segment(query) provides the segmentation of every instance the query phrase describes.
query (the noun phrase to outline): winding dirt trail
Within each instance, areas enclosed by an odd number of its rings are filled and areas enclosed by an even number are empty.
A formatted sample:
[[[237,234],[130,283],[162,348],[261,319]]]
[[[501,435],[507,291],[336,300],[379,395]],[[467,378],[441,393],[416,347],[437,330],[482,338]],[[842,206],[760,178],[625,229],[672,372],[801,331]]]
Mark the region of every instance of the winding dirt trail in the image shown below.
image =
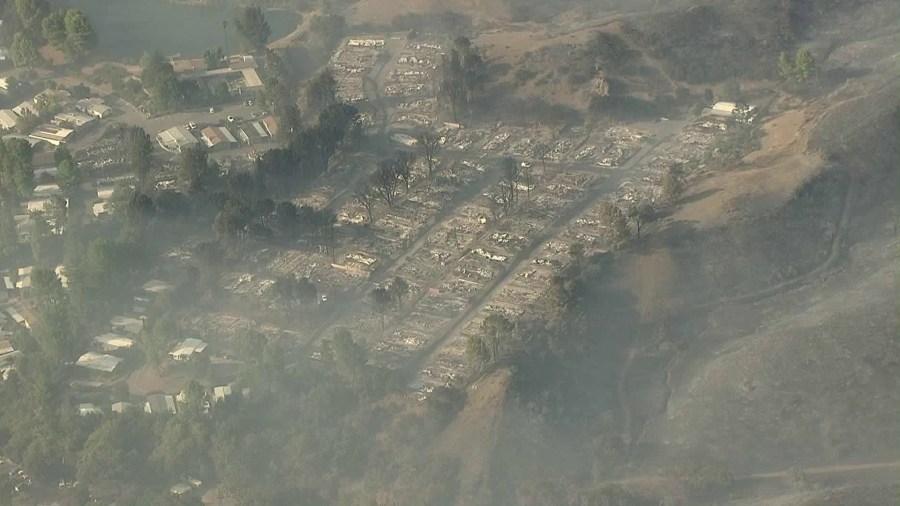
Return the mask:
[[[866,472],[884,471],[900,468],[900,460],[850,464],[844,464],[825,466],[801,468],[803,475],[810,477],[821,477]],[[600,485],[628,485],[651,486],[674,482],[678,478],[661,474],[632,476],[625,478],[604,481]],[[795,469],[784,469],[776,471],[763,472],[734,476],[734,482],[762,480],[790,479],[795,473]]]
[[[836,232],[832,241],[828,257],[818,266],[808,272],[777,284],[754,292],[723,298],[694,307],[688,311],[695,314],[710,311],[718,307],[733,304],[744,304],[759,301],[793,289],[807,283],[815,282],[825,273],[835,267],[841,256],[845,242],[845,236],[852,212],[852,208],[858,189],[858,180],[851,176],[838,222]],[[633,414],[627,392],[628,375],[631,367],[640,350],[636,345],[631,348],[620,373],[617,387],[623,418],[622,439],[631,454],[637,444],[643,440],[648,425],[668,411],[668,401],[671,396],[672,386],[668,384],[671,368],[681,354],[674,354],[666,366],[666,396],[659,412],[643,421],[639,437],[632,439]]]

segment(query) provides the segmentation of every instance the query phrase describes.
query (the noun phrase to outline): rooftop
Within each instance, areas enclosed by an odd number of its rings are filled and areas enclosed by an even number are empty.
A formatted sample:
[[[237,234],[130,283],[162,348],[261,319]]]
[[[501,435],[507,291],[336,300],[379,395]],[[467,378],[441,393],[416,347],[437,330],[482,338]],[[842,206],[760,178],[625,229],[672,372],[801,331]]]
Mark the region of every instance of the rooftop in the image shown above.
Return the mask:
[[[128,334],[139,334],[143,328],[143,321],[140,319],[119,315],[121,316],[114,316],[110,321],[111,326],[115,329]]]
[[[142,287],[144,291],[155,293],[161,293],[172,289],[173,285],[157,279],[153,279],[146,282]]]
[[[128,402],[117,402],[112,404],[111,411],[115,413],[123,413],[130,409],[134,407],[132,403]]]
[[[83,403],[77,405],[77,410],[81,416],[98,415],[102,414],[102,410],[92,403]]]
[[[245,88],[254,88],[261,87],[263,84],[258,74],[254,68],[249,68],[241,70],[244,81]]]
[[[20,119],[12,110],[8,109],[2,109],[0,112],[0,127],[7,129],[11,129],[15,127],[18,123]]]
[[[174,126],[157,134],[157,138],[160,146],[169,151],[180,151],[186,147],[199,143],[192,133],[182,126]]]
[[[76,365],[89,369],[104,372],[113,372],[122,360],[120,358],[109,355],[101,354],[93,352],[87,352],[77,359]]]
[[[94,341],[100,344],[104,350],[128,349],[133,347],[134,341],[131,339],[121,335],[113,333],[107,333],[93,337]]]
[[[202,353],[206,348],[208,344],[199,339],[193,338],[188,338],[176,345],[174,349],[168,354],[178,360],[183,360],[189,358],[195,354]]]

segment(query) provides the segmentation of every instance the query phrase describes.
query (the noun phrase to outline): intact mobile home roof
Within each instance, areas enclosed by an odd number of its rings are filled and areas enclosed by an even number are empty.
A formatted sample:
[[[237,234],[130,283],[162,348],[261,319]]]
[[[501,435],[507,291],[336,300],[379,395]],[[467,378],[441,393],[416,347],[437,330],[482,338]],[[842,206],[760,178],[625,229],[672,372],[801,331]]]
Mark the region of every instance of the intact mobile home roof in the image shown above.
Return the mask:
[[[134,342],[132,339],[113,333],[108,333],[93,337],[94,341],[98,343],[106,350],[128,349],[133,347]]]
[[[77,360],[76,365],[89,369],[104,372],[113,372],[122,360],[120,358],[109,355],[101,354],[93,352],[87,352]]]

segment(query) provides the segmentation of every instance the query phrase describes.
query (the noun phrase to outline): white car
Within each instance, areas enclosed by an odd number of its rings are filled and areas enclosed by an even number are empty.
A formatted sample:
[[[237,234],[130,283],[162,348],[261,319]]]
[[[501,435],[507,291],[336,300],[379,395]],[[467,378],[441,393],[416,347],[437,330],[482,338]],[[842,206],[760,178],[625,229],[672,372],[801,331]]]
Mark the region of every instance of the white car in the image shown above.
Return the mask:
[[[194,130],[197,128],[197,124],[194,122],[190,122],[188,125],[188,129],[190,130]]]
[[[209,113],[212,114],[216,112],[216,111],[214,107],[210,107],[209,109]]]
[[[227,120],[232,123],[235,122],[235,117],[231,115],[229,115],[228,117],[227,115]]]

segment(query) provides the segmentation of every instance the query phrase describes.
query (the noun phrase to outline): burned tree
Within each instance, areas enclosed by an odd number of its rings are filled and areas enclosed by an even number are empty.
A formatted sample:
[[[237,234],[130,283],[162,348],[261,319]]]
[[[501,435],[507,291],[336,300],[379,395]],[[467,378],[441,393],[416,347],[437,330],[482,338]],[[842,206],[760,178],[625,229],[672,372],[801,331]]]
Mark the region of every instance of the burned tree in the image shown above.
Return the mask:
[[[402,278],[396,275],[392,280],[388,290],[394,303],[398,308],[402,308],[403,300],[409,292],[409,284]]]
[[[521,171],[521,179],[522,183],[525,187],[526,195],[526,200],[530,202],[530,191],[535,183],[534,173],[531,163],[523,164]]]
[[[384,331],[385,323],[384,318],[386,312],[392,301],[391,294],[387,288],[379,287],[374,289],[370,293],[370,299],[374,311],[380,314],[382,331]]]
[[[420,133],[417,137],[418,144],[428,168],[428,175],[431,176],[437,163],[437,155],[440,151],[441,147],[441,137],[435,130],[428,130]]]
[[[400,182],[394,161],[390,160],[383,160],[378,163],[378,168],[372,180],[372,188],[377,195],[387,204],[389,208],[392,208],[395,200],[397,190]]]
[[[395,171],[398,178],[404,182],[406,194],[408,193],[412,170],[413,165],[415,161],[415,154],[408,151],[401,150],[397,150],[395,160]]]
[[[507,212],[516,205],[518,195],[518,186],[521,176],[521,170],[519,164],[512,157],[507,157],[502,160],[501,164],[502,178],[501,182],[504,211]]]
[[[377,200],[376,196],[372,194],[372,188],[370,184],[365,181],[358,186],[353,195],[353,197],[359,204],[365,208],[368,217],[369,223],[373,222],[372,212]]]
[[[454,45],[448,56],[444,57],[442,64],[442,75],[440,87],[440,92],[449,103],[455,119],[462,112],[471,113],[471,105],[476,93],[482,89],[487,75],[485,62],[478,49],[465,37],[459,37],[454,41]]]
[[[547,144],[541,143],[537,143],[533,148],[533,156],[541,161],[542,167],[543,175],[546,176],[546,159],[551,150]]]
[[[628,218],[634,223],[636,236],[640,239],[643,225],[655,219],[656,215],[656,210],[652,203],[644,201],[640,202],[636,202],[629,207],[627,214]]]

